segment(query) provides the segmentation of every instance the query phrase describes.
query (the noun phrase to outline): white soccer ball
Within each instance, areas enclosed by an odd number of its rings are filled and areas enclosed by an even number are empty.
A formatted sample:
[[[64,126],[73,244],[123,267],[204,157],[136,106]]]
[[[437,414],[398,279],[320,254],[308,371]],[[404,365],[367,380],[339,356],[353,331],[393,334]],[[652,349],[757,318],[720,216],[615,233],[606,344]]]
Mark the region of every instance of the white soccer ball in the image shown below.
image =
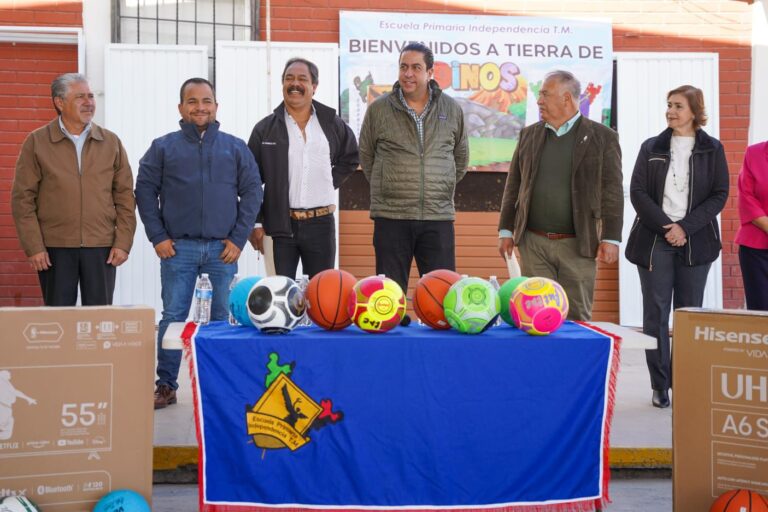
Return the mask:
[[[262,279],[256,283],[248,294],[247,303],[248,315],[255,327],[266,334],[289,332],[299,324],[306,308],[304,296],[295,281],[283,276],[270,276]]]
[[[12,497],[0,498],[0,512],[31,512],[41,510],[30,500],[23,496],[10,496]]]

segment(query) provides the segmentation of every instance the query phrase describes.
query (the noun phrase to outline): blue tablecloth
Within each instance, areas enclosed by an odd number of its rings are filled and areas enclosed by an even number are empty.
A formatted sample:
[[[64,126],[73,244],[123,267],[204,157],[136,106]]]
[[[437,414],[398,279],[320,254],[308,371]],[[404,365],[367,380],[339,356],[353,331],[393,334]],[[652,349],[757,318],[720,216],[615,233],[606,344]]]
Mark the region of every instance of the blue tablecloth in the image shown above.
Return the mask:
[[[380,335],[365,334],[354,328],[332,333],[313,327],[300,328],[286,335],[263,335],[250,328],[215,323],[199,329],[190,346],[200,444],[201,510],[258,510],[265,507],[458,508],[489,507],[510,510],[523,506],[551,506],[553,510],[587,510],[590,502],[606,497],[607,469],[604,465],[613,355],[613,339],[571,322],[550,336],[533,338],[509,326],[497,326],[478,336],[411,325]]]

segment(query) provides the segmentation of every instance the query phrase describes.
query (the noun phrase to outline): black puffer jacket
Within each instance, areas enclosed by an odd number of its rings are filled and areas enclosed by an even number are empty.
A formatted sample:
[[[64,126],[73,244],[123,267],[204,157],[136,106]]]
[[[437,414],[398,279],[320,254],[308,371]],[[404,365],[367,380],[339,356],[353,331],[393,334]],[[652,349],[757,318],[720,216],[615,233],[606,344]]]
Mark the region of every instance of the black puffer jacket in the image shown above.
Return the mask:
[[[696,132],[694,146],[689,162],[689,192],[687,212],[684,218],[676,222],[686,231],[685,262],[690,266],[706,264],[716,260],[721,249],[719,230],[716,217],[725,205],[729,190],[729,176],[726,158],[722,144],[699,128]],[[633,171],[630,187],[630,198],[637,214],[629,235],[625,255],[629,261],[642,267],[652,270],[652,251],[656,243],[666,243],[664,237],[666,230],[662,227],[673,222],[662,209],[662,204],[666,177],[670,164],[670,149],[672,129],[667,129],[659,135],[646,140],[642,145]]]

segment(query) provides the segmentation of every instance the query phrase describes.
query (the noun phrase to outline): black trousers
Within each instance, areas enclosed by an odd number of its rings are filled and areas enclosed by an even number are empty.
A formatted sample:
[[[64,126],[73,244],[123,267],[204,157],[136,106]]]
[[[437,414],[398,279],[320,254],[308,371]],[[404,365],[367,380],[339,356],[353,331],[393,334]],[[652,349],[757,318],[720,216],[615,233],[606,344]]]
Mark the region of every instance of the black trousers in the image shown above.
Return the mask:
[[[743,245],[739,247],[739,259],[744,287],[747,309],[768,311],[768,249],[758,249],[747,247]]]
[[[685,247],[672,247],[663,240],[658,240],[654,248],[652,256],[653,271],[638,267],[643,297],[643,333],[657,338],[657,350],[646,350],[646,360],[650,375],[652,389],[667,391],[672,385],[671,352],[669,329],[670,305],[677,309],[683,307],[701,307],[708,273],[711,264],[692,266],[685,265]]]
[[[295,279],[299,260],[301,260],[303,270],[310,278],[321,271],[334,267],[336,250],[335,222],[334,215],[324,215],[324,216],[301,220],[291,219],[293,237],[273,237],[273,254],[276,274]]]
[[[85,306],[111,305],[115,286],[116,267],[106,263],[111,247],[83,248],[52,248],[47,249],[52,265],[48,270],[38,272],[44,302],[46,306],[76,306],[79,285],[81,297],[81,304]]]
[[[373,241],[375,251],[376,273],[383,274],[397,282],[407,295],[408,279],[412,262],[414,258],[420,275],[439,269],[455,270],[455,241],[453,221],[433,221],[399,220],[375,218]]]

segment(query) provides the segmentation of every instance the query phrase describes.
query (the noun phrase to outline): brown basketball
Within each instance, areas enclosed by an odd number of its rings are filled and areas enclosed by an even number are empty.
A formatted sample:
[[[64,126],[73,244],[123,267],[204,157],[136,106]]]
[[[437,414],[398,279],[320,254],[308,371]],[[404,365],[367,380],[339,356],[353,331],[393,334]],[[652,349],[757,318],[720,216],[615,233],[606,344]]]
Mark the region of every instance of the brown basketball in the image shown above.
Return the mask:
[[[308,316],[318,326],[327,330],[340,330],[349,326],[352,321],[348,314],[347,305],[348,298],[357,280],[352,274],[343,270],[329,269],[317,274],[310,280],[305,294]]]
[[[721,494],[711,506],[710,512],[768,512],[768,500],[764,497],[756,492],[744,489],[736,489]]]
[[[461,279],[460,275],[454,271],[440,269],[428,273],[421,277],[416,287],[413,297],[413,306],[416,314],[421,321],[434,329],[442,330],[451,329],[444,314],[443,303],[444,298],[452,284]]]

